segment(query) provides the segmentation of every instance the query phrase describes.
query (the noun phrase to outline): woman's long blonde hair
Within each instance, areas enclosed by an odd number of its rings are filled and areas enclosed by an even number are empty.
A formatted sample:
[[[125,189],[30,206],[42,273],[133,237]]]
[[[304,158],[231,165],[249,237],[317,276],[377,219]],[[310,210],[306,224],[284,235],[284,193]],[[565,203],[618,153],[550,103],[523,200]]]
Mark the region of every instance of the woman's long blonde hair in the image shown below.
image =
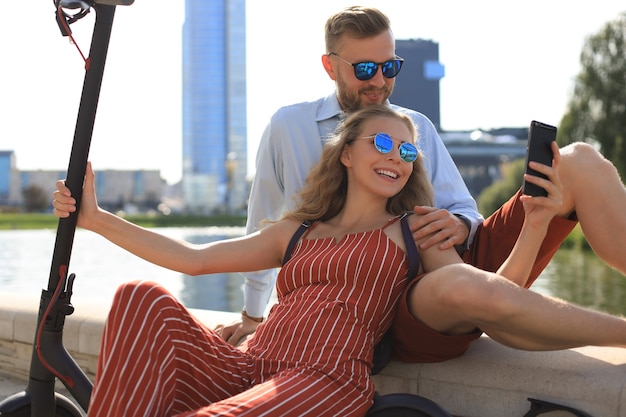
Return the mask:
[[[328,140],[324,148],[319,162],[308,175],[304,186],[295,198],[297,202],[296,209],[287,213],[282,217],[299,221],[310,220],[327,220],[336,216],[344,206],[348,188],[347,170],[341,160],[344,148],[363,134],[362,127],[365,121],[377,117],[385,117],[394,118],[403,122],[410,130],[414,144],[417,139],[417,132],[412,120],[407,115],[398,112],[385,105],[370,106],[351,114],[339,128],[335,136]],[[433,205],[434,193],[423,164],[421,152],[413,163],[413,171],[406,184],[399,193],[388,199],[386,210],[393,215],[398,215],[408,211],[412,211],[415,205]]]

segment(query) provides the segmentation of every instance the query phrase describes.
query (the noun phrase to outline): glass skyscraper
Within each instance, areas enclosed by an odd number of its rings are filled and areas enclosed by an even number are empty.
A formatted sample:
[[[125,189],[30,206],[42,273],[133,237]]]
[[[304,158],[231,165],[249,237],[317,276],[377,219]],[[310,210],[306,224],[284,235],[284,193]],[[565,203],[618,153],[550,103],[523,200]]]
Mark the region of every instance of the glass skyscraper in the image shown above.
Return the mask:
[[[248,195],[246,178],[247,170],[246,91],[245,4],[245,0],[186,0],[183,37],[183,192],[188,209],[195,212],[238,211],[244,209]]]

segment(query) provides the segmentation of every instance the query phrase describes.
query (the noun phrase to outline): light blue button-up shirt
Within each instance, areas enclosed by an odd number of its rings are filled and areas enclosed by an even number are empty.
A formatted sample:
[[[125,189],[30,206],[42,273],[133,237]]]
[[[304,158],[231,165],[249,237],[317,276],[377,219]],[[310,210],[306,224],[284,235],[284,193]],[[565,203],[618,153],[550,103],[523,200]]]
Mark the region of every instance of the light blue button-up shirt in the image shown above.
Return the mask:
[[[331,95],[313,102],[298,103],[281,108],[274,114],[264,132],[259,145],[256,161],[256,172],[250,194],[247,223],[247,233],[259,230],[262,219],[277,220],[286,209],[293,209],[296,202],[294,197],[304,184],[310,169],[318,162],[325,142],[335,131],[344,114],[333,91]],[[462,216],[470,222],[470,243],[483,217],[478,213],[476,203],[467,188],[457,168],[430,120],[420,113],[394,105],[390,107],[411,116],[418,130],[418,146],[424,157],[425,166],[435,191],[435,206]],[[275,270],[245,273],[244,301],[246,312],[255,317],[263,316],[275,283]]]

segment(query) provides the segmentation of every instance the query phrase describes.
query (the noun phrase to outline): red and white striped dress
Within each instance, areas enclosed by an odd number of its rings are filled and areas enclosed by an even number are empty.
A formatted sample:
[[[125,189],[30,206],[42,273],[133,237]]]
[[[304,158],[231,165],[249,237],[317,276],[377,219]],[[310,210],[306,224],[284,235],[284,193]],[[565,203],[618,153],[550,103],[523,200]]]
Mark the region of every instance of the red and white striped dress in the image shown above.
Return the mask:
[[[277,279],[278,303],[272,308],[267,320],[259,326],[254,336],[238,348],[231,346],[197,320],[165,290],[156,283],[136,282],[123,285],[117,292],[104,332],[96,379],[88,413],[90,417],[101,416],[362,416],[371,407],[374,389],[370,376],[374,346],[391,323],[399,297],[405,285],[407,270],[404,253],[384,232],[384,228],[346,235],[339,243],[333,238],[301,239],[294,249],[292,257],[282,268]]]

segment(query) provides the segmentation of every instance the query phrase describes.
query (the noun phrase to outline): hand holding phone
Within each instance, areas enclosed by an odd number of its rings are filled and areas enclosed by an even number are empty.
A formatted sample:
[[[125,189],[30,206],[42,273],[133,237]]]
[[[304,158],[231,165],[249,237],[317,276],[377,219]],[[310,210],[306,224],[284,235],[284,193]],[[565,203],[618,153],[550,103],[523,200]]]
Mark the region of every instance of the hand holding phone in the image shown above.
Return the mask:
[[[551,148],[551,144],[556,138],[557,127],[533,120],[530,125],[529,136],[526,155],[525,169],[525,173],[531,175],[541,177],[547,179],[545,175],[538,172],[532,169],[528,166],[530,161],[534,161],[552,167],[553,153]],[[547,196],[547,192],[543,188],[531,183],[524,181],[523,186],[523,194],[534,196]]]

